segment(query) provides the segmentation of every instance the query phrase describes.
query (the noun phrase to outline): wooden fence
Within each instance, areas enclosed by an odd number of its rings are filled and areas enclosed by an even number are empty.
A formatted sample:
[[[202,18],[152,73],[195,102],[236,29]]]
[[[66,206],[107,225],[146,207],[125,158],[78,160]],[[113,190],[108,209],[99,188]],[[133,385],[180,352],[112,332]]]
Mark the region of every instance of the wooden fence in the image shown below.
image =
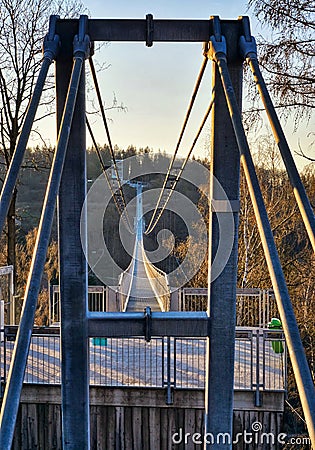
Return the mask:
[[[204,391],[199,389],[193,390],[178,390],[173,392],[173,405],[165,405],[165,389],[117,388],[91,387],[90,394],[90,414],[91,450],[179,450],[202,449],[202,445],[193,443],[191,437],[185,445],[184,439],[185,433],[199,433],[203,436],[204,413],[203,409]],[[12,450],[61,450],[61,427],[60,386],[24,385]],[[252,423],[259,422],[265,431],[277,435],[281,430],[284,397],[284,393],[263,393],[263,407],[258,408],[253,406],[252,392],[236,392],[234,401],[235,405],[234,418],[234,434],[241,433],[245,430],[251,431]],[[233,445],[234,450],[258,450],[277,449],[277,446],[262,445],[253,443],[249,446],[240,440],[238,444]],[[171,436],[181,431],[183,438],[179,444],[180,434],[175,435],[175,444]]]

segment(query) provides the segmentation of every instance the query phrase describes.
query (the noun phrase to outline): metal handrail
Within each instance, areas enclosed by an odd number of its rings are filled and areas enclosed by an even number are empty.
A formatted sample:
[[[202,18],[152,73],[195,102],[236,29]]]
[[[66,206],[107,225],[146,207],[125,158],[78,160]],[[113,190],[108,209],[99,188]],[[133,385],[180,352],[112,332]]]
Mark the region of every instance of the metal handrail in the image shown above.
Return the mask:
[[[168,401],[172,401],[172,389],[184,389],[204,388],[205,380],[205,364],[206,338],[171,338],[152,337],[150,344],[146,343],[143,338],[130,338],[126,339],[112,338],[91,338],[90,343],[90,370],[91,374],[90,383],[94,385],[159,387],[166,388]],[[286,392],[286,368],[287,356],[283,330],[273,330],[244,328],[236,330],[235,359],[235,380],[234,389],[255,393],[256,407],[260,404],[262,392],[270,391],[279,392]],[[25,379],[29,383],[60,384],[60,332],[59,327],[35,327],[32,336],[32,346],[33,354],[29,361],[29,365]],[[6,368],[8,364],[17,332],[17,326],[6,326],[4,332],[5,338],[1,345],[1,357],[2,383],[6,383]],[[272,347],[272,341],[282,342],[284,352],[280,354],[275,353]]]

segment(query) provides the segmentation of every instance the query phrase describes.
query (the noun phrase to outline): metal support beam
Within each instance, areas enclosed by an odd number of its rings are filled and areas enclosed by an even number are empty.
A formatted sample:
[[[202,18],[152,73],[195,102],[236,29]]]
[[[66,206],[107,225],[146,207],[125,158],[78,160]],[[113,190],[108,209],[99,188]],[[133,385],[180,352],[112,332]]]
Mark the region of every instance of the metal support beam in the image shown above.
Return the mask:
[[[208,42],[209,38],[213,33],[213,26],[211,20],[199,20],[155,19],[89,19],[88,24],[88,31],[91,41],[109,41],[132,42],[141,42],[146,43],[150,46],[155,42]],[[229,51],[229,61],[240,60],[240,57],[237,43],[243,32],[242,22],[238,20],[221,20],[221,28],[222,32],[233,44]],[[73,19],[62,19],[57,22],[56,31],[60,37],[61,42],[72,50],[72,45],[71,36],[75,35],[77,31],[77,20]]]
[[[150,337],[159,336],[188,337],[204,337],[208,336],[209,319],[205,312],[152,312],[150,316]],[[90,337],[125,337],[146,336],[147,322],[148,319],[145,312],[123,313],[112,313],[88,312],[88,333]]]
[[[210,211],[209,248],[209,290],[208,311],[211,316],[209,337],[207,341],[207,367],[205,405],[206,409],[205,426],[205,433],[211,433],[215,438],[221,433],[227,433],[232,437],[233,415],[234,365],[236,310],[237,254],[238,238],[238,211],[232,211],[238,208],[231,208],[230,212],[224,211]],[[239,199],[240,160],[239,152],[229,114],[219,73],[214,63],[212,85],[215,90],[215,102],[212,114],[211,159],[212,174],[218,180],[232,204],[238,205]],[[230,220],[233,213],[234,225],[234,241],[228,261],[219,276],[213,281],[211,267],[217,252],[220,240],[225,239],[224,232],[224,225],[220,227],[226,220]],[[229,62],[229,66],[234,87],[240,107],[242,94],[242,63],[239,59],[234,65]],[[221,191],[217,189],[217,184],[211,176],[210,197],[212,201],[225,201]],[[224,443],[205,444],[205,448],[218,449],[232,449],[232,444],[227,441]],[[227,47],[233,51],[235,43],[226,37],[227,41]]]
[[[80,225],[81,213],[86,194],[86,153],[85,130],[85,87],[84,56],[79,54],[77,59],[81,59],[82,69],[77,99],[59,193],[58,204],[59,257],[60,267],[61,340],[62,370],[62,434],[63,450],[78,449],[86,450],[90,448],[89,417],[89,357],[87,327],[87,265],[80,239]],[[72,60],[73,50],[68,54],[62,45],[60,55],[57,60],[56,67],[57,122],[59,130],[63,107],[69,84],[72,67]]]

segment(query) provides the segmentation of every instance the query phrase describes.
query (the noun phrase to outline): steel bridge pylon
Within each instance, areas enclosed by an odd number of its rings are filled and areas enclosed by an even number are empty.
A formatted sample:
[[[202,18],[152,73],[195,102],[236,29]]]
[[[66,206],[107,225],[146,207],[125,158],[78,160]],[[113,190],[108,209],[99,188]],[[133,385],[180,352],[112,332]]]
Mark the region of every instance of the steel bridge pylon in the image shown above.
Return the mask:
[[[207,337],[207,368],[205,402],[205,432],[214,435],[232,435],[236,285],[240,163],[243,165],[255,211],[277,302],[302,402],[310,437],[315,445],[315,400],[314,389],[271,231],[241,120],[242,70],[244,59],[256,59],[254,40],[250,35],[248,18],[220,21],[217,16],[207,20],[155,20],[148,14],[145,20],[123,19],[89,19],[82,15],[80,20],[54,19],[46,47],[45,68],[46,75],[50,61],[56,58],[56,85],[58,141],[33,258],[32,268],[27,288],[21,322],[15,345],[13,360],[10,370],[1,412],[1,450],[10,450],[23,380],[41,275],[43,270],[57,193],[58,197],[62,363],[62,436],[64,449],[90,449],[89,418],[89,370],[88,337],[113,337],[144,336],[149,340],[151,336]],[[90,54],[90,41],[141,41],[152,47],[153,42],[205,42],[204,54],[213,62],[212,90],[216,93],[212,112],[211,161],[212,178],[210,182],[211,199],[209,257],[209,289],[207,313],[163,313],[146,311],[142,313],[92,313],[87,310],[87,264],[80,236],[80,222],[86,194],[85,89],[84,61]],[[227,262],[219,275],[214,279],[211,272],[211,264],[221,239],[218,215],[221,224],[232,215],[234,222],[233,246]],[[3,191],[7,200],[21,160],[21,145],[17,147],[19,157],[13,164]],[[304,215],[310,236],[314,235],[314,217],[301,193],[299,200],[305,211]],[[205,448],[232,449],[232,443],[205,444]],[[228,196],[222,199],[213,181],[215,176]],[[0,229],[4,221],[5,205],[0,212]],[[299,182],[293,173],[294,189],[299,190]],[[286,167],[290,173],[291,160]]]

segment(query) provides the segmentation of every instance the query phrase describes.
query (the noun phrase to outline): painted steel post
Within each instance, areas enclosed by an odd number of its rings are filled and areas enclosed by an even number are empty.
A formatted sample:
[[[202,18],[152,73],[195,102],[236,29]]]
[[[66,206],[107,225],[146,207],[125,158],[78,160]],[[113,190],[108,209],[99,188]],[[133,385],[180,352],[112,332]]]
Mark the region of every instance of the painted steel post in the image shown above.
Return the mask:
[[[207,340],[207,368],[205,402],[205,431],[210,437],[205,444],[205,449],[232,449],[233,404],[234,386],[234,359],[235,345],[237,264],[240,162],[239,152],[218,70],[213,62],[213,77],[212,86],[215,91],[215,103],[212,112],[211,155],[211,165],[210,197],[213,205],[217,204],[223,206],[226,199],[222,199],[222,193],[218,192],[217,185],[213,178],[219,181],[231,203],[231,212],[226,212],[229,208],[218,208],[210,213],[209,238],[209,275],[208,312],[210,316],[210,325],[209,336]],[[229,258],[220,275],[213,281],[212,276],[211,264],[214,260],[220,239],[225,239],[224,232],[224,226],[220,228],[217,216],[221,215],[220,222],[231,220],[232,213],[234,221],[234,239]],[[242,60],[234,60],[229,66],[238,100],[241,106],[242,84]],[[238,53],[232,36],[227,36],[228,43],[231,53]],[[214,30],[216,30],[216,18],[214,18]]]
[[[89,351],[87,327],[87,264],[81,244],[80,233],[80,224],[81,212],[86,194],[86,153],[85,130],[85,77],[83,65],[77,99],[59,193],[58,202],[59,259],[60,267],[60,287],[61,333],[62,377],[62,435],[63,449],[80,449],[85,450],[90,448],[89,418]],[[59,129],[64,103],[68,88],[73,61],[73,49],[68,45],[62,46],[56,65],[57,123]],[[63,40],[73,43],[73,36],[65,36],[60,38],[63,45]],[[84,34],[80,36],[79,29],[79,41],[83,42]],[[84,55],[78,56],[84,58]]]

